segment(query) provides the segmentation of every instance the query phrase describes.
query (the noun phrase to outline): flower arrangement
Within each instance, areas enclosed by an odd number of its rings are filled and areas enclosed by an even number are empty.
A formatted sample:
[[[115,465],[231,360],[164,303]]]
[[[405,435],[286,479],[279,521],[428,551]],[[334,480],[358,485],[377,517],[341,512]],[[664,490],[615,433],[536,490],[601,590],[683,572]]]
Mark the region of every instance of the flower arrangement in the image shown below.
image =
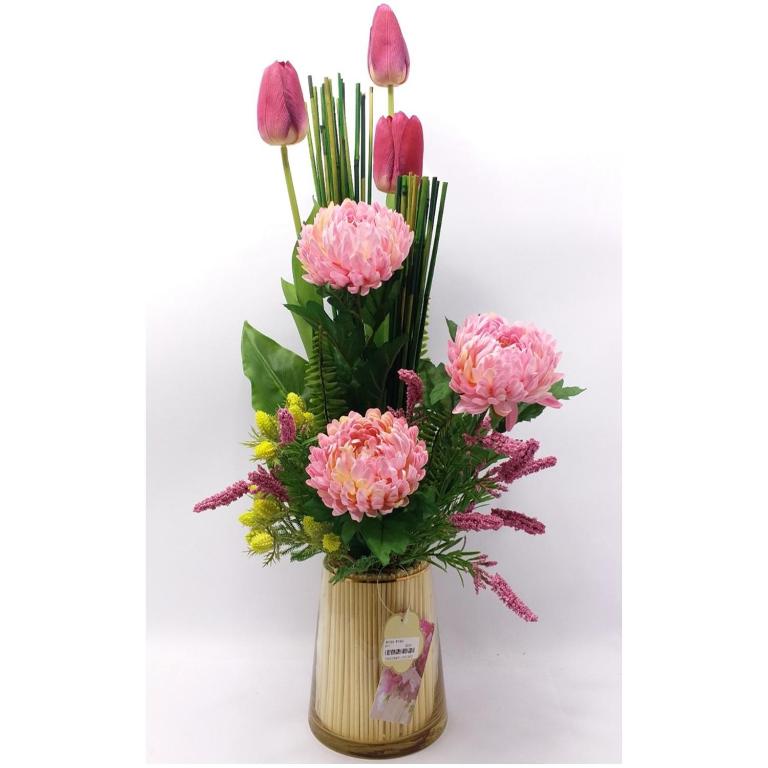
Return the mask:
[[[348,94],[342,77],[317,84],[309,76],[306,100],[297,73],[289,62],[276,62],[265,69],[257,103],[258,132],[267,144],[279,145],[296,238],[291,258],[291,280],[282,280],[283,292],[304,349],[304,357],[281,346],[245,322],[242,337],[243,370],[250,381],[255,422],[248,445],[258,466],[248,476],[195,506],[197,512],[247,499],[251,506],[240,513],[249,552],[271,563],[286,557],[299,562],[323,554],[335,584],[350,576],[429,563],[468,575],[478,592],[487,588],[526,622],[537,617],[494,569],[497,562],[467,546],[467,535],[475,531],[508,529],[533,535],[545,533],[544,523],[518,512],[492,506],[515,480],[555,465],[555,457],[536,458],[540,443],[508,435],[518,422],[531,420],[583,391],[564,383],[555,339],[538,327],[490,313],[469,316],[459,325],[447,320],[450,334],[445,363],[431,361],[428,351],[428,314],[448,185],[436,177],[422,176],[425,145],[420,119],[394,111],[394,91],[410,77],[410,54],[391,8],[381,4],[375,13],[369,39],[368,66],[373,83],[387,89],[387,111],[374,125],[374,87]],[[313,182],[314,206],[303,219],[299,212],[287,148],[305,141]],[[373,185],[382,195],[374,201]]]

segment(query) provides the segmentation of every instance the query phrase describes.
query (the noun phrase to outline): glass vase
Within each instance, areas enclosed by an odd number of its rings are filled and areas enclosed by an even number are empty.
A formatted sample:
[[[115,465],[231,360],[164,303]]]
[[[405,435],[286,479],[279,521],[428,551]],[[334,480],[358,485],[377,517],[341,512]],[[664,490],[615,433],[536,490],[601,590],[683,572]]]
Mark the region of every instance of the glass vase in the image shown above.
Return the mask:
[[[316,738],[331,749],[349,755],[370,758],[396,757],[423,749],[437,739],[445,728],[447,717],[440,647],[433,595],[431,565],[423,562],[414,568],[377,574],[355,574],[333,585],[327,567],[323,569],[309,710],[309,725]],[[410,721],[404,724],[370,718],[370,712],[382,674],[381,651],[385,625],[390,616],[411,610],[435,626]]]

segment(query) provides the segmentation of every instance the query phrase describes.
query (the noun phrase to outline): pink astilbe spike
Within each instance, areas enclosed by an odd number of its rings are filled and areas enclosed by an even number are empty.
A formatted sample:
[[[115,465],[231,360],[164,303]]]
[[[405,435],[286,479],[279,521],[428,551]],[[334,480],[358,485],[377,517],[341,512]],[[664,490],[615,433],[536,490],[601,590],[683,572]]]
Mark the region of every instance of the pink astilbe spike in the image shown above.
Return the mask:
[[[259,466],[256,471],[250,472],[248,476],[250,484],[256,486],[258,491],[267,495],[271,495],[281,502],[289,502],[288,494],[284,486],[274,474],[263,467]]]
[[[501,600],[505,605],[526,621],[531,622],[537,622],[539,617],[517,596],[506,581],[498,574],[494,574],[487,583],[492,590]]]
[[[422,381],[418,374],[414,371],[406,369],[400,369],[398,372],[398,377],[406,385],[406,418],[410,419],[416,406],[423,401],[424,386]]]
[[[459,513],[449,516],[450,523],[459,530],[466,531],[497,530],[505,525],[504,520],[498,516],[472,512],[466,513]]]
[[[294,441],[296,437],[296,424],[294,419],[290,412],[285,408],[280,408],[277,413],[277,417],[279,426],[280,442],[282,444],[286,444]]]
[[[492,561],[485,555],[481,555],[473,561],[473,577],[476,594],[481,589],[490,588],[505,605],[526,621],[535,623],[539,619],[531,610],[514,592],[506,581],[498,574],[490,574],[486,569],[497,565],[496,561]]]
[[[545,533],[545,525],[535,518],[530,517],[515,511],[493,508],[490,516],[499,518],[504,526],[511,527],[517,530],[523,531],[529,534],[534,535]]]
[[[195,504],[193,511],[197,513],[206,510],[214,509],[220,506],[228,505],[245,495],[248,491],[250,485],[246,482],[241,480],[231,485],[222,491]]]
[[[497,476],[501,482],[508,485],[520,478],[540,471],[544,469],[556,466],[557,460],[555,456],[550,456],[541,459],[531,460],[524,463],[516,462],[513,458],[502,464],[497,468]]]
[[[480,589],[485,587],[484,577],[486,568],[497,566],[497,561],[493,561],[486,554],[482,554],[473,561],[472,573],[473,571],[473,580],[476,594],[479,594]]]

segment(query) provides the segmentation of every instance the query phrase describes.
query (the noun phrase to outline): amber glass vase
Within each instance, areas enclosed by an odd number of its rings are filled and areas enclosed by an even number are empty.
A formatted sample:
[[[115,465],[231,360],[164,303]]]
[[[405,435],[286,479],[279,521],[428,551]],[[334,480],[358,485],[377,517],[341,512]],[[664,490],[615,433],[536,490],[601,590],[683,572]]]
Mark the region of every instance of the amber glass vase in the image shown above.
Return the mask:
[[[387,758],[400,756],[423,749],[439,737],[445,727],[447,718],[439,637],[432,591],[431,565],[423,563],[411,569],[371,574],[352,575],[335,584],[330,583],[331,572],[323,568],[316,637],[314,664],[309,711],[309,722],[312,732],[323,744],[340,753],[369,758]],[[410,722],[406,725],[371,719],[370,712],[382,672],[380,653],[385,625],[390,615],[412,610],[435,626],[421,683]]]

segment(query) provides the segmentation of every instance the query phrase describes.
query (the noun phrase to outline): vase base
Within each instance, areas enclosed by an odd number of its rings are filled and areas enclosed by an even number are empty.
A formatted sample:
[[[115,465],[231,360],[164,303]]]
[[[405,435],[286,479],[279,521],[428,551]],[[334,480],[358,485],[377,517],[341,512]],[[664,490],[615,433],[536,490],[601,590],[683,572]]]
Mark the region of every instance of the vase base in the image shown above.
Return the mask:
[[[377,742],[362,742],[346,739],[324,727],[314,713],[310,711],[309,726],[314,736],[327,747],[339,753],[355,757],[361,757],[371,759],[385,759],[398,757],[410,754],[426,748],[439,738],[446,726],[447,720],[447,714],[444,709],[432,721],[427,723],[425,727],[416,732],[406,735],[401,738]]]

